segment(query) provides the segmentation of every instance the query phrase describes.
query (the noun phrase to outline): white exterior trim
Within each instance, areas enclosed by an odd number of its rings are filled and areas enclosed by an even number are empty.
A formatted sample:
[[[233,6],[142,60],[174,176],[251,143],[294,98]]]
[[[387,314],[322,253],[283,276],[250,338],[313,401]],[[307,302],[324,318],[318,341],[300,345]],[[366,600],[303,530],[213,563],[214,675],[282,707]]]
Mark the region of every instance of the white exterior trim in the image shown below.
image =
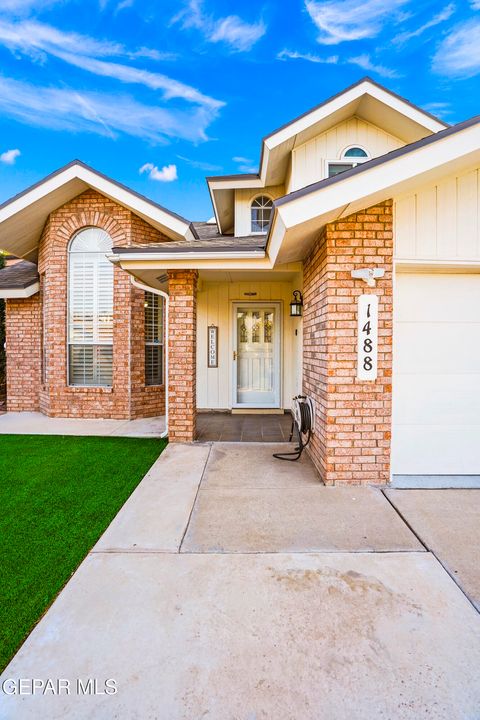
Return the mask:
[[[232,409],[278,409],[282,408],[282,392],[283,386],[282,369],[283,365],[282,361],[283,353],[283,303],[280,301],[266,301],[247,299],[244,301],[232,301],[230,311],[232,327],[231,334],[231,342],[232,350],[230,354],[231,359],[231,393],[231,405]],[[272,308],[274,308],[279,330],[275,338],[275,349],[276,353],[274,367],[276,385],[275,404],[270,404],[258,403],[254,404],[250,403],[239,403],[237,400],[237,364],[238,360],[233,360],[233,352],[238,349],[237,326],[235,313],[237,308],[246,306]]]
[[[296,191],[290,199],[287,195],[276,208],[273,218],[267,250],[272,261],[276,261],[286,234],[294,228],[298,229],[314,221],[318,229],[324,224],[385,199],[395,196],[413,186],[417,186],[443,174],[451,172],[452,165],[456,170],[462,167],[469,167],[480,162],[480,124],[477,123],[455,133],[449,134],[433,143],[429,143],[411,151],[346,177],[342,177],[341,181],[314,188],[308,192]]]
[[[38,281],[30,285],[26,288],[14,288],[10,289],[6,288],[0,288],[0,298],[5,299],[17,299],[28,298],[39,292],[40,288],[40,283]]]
[[[364,81],[336,97],[271,135],[265,139],[265,146],[270,150],[313,125],[333,114],[352,102],[367,94],[434,133],[445,129],[447,125],[425,113],[366,79]],[[264,161],[260,175],[263,179],[266,174],[266,163]]]
[[[111,262],[116,263],[120,262],[122,264],[126,261],[169,261],[173,260],[177,261],[182,259],[189,260],[222,260],[227,259],[231,260],[260,259],[265,258],[266,254],[262,249],[257,251],[239,252],[197,252],[167,253],[133,253],[111,254],[106,256]]]
[[[133,286],[145,292],[150,292],[164,298],[165,302],[164,330],[165,338],[164,346],[165,358],[165,374],[164,378],[165,396],[165,429],[160,435],[161,438],[168,436],[169,402],[168,398],[169,394],[168,390],[169,386],[168,379],[169,357],[169,344],[168,339],[169,317],[169,297],[168,293],[153,287],[144,284],[131,277],[130,279]]]
[[[147,216],[170,229],[177,234],[193,240],[189,224],[154,205],[95,172],[95,171],[76,163],[51,177],[7,204],[0,211],[0,223],[25,209],[36,201],[41,199],[68,182],[77,179],[81,180],[92,188],[123,205],[130,207],[140,214]]]

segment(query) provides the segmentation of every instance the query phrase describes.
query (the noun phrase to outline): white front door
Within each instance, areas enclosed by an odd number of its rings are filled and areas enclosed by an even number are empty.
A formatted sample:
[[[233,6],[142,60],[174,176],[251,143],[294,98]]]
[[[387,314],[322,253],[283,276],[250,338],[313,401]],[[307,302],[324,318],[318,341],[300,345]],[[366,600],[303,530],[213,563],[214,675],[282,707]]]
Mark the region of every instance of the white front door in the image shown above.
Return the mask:
[[[280,401],[280,305],[272,303],[234,304],[233,313],[233,407],[279,408]]]

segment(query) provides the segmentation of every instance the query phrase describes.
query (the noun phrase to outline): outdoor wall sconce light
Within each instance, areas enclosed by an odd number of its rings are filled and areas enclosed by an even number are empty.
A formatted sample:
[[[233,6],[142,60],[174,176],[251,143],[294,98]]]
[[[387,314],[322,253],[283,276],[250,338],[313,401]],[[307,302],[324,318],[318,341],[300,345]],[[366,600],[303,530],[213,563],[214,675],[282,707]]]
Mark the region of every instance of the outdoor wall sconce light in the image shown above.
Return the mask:
[[[302,292],[296,289],[293,293],[294,299],[290,304],[290,317],[302,317],[303,299]]]

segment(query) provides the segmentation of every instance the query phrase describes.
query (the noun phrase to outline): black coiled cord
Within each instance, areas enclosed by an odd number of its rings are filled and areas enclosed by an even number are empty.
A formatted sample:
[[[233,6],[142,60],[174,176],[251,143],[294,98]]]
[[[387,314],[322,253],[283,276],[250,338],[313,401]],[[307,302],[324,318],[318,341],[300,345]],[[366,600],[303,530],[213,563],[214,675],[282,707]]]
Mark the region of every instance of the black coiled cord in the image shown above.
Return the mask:
[[[295,461],[299,459],[303,451],[310,441],[312,433],[312,421],[311,406],[306,396],[297,396],[293,399],[297,402],[299,418],[299,425],[293,417],[290,438],[291,442],[295,428],[296,428],[298,436],[298,447],[296,447],[294,452],[288,453],[277,453],[273,455],[276,458],[282,460]],[[307,438],[304,440],[304,435]]]

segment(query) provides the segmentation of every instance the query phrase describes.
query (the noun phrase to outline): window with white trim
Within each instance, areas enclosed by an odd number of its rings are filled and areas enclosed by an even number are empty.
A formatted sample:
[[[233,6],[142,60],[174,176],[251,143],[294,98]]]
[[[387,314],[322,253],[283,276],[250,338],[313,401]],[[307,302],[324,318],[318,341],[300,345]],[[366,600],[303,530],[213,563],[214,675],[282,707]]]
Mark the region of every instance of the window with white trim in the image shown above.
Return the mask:
[[[251,206],[251,233],[266,233],[269,225],[273,208],[273,201],[268,196],[260,195],[253,200]]]
[[[113,266],[106,256],[112,246],[111,238],[103,229],[91,227],[78,232],[71,241],[68,256],[68,372],[69,384],[73,386],[111,386],[113,374]]]
[[[370,157],[364,148],[357,146],[349,146],[341,153],[340,160],[335,160],[328,163],[328,177],[333,177],[362,163],[370,159]]]
[[[163,385],[164,345],[164,303],[163,298],[155,293],[145,292],[144,311],[145,341],[145,385],[150,386]]]

